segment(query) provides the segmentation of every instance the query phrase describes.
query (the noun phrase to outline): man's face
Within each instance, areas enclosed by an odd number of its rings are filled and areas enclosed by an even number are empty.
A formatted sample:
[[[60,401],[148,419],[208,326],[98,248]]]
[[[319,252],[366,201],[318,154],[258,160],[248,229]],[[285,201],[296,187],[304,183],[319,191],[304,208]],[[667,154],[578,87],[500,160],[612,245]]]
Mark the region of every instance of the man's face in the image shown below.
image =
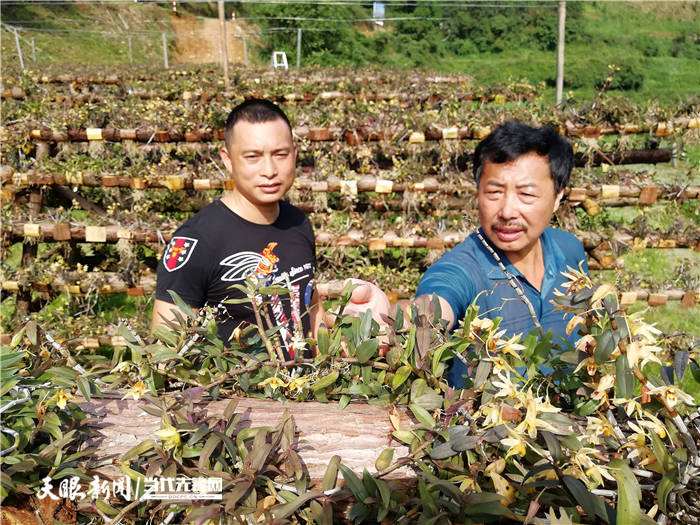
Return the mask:
[[[551,177],[548,158],[532,152],[521,156],[511,162],[499,164],[488,161],[484,163],[478,190],[478,207],[481,226],[490,241],[505,253],[512,263],[525,258],[537,244],[539,238],[548,225],[552,215],[557,209],[564,191],[555,194],[553,181]]]
[[[269,207],[276,204],[290,188],[293,182],[295,171],[297,150],[292,140],[290,129],[281,118],[266,122],[254,123],[240,120],[235,124],[230,142],[221,151],[222,160],[234,183],[234,192],[258,209]]]

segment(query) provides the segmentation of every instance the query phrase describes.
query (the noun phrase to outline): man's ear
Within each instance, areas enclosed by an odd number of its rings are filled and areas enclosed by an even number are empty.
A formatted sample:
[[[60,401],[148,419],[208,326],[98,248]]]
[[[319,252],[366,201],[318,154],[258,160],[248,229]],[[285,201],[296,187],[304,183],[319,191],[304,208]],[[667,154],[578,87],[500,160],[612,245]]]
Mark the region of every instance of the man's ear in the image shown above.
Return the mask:
[[[560,205],[561,200],[563,197],[565,191],[563,188],[562,190],[558,192],[555,198],[555,200],[553,212],[557,211]]]
[[[232,168],[232,164],[229,152],[228,151],[226,146],[225,145],[221,148],[220,152],[220,156],[228,174],[231,174]]]

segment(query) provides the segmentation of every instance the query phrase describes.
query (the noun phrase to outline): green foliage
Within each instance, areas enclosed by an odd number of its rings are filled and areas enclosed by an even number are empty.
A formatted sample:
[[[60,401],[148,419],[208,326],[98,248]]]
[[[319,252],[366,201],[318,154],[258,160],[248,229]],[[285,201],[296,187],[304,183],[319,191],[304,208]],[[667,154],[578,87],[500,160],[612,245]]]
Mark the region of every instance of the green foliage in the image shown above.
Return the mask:
[[[60,356],[55,356],[41,349],[41,359],[35,357],[43,346],[39,341],[36,323],[30,322],[14,337],[11,344],[0,347],[0,374],[2,413],[2,433],[0,437],[2,480],[0,491],[0,502],[11,496],[32,494],[43,485],[42,479],[48,475],[55,479],[70,475],[78,475],[85,480],[89,479],[83,460],[93,451],[89,449],[78,452],[80,446],[90,434],[84,423],[85,415],[76,404],[71,402],[70,390],[75,384],[77,377],[73,370],[64,366]]]
[[[640,485],[624,463],[608,463],[600,449],[630,458],[652,451],[665,473],[686,472],[697,453],[688,437],[677,431],[678,419],[661,421],[660,410],[686,412],[687,394],[674,382],[700,379],[698,357],[678,346],[670,368],[652,328],[618,307],[616,291],[611,285],[594,286],[582,272],[570,272],[569,294],[556,299],[560,307],[580,315],[578,327],[583,337],[576,350],[552,355],[552,338],[502,339],[498,321],[479,317],[477,307],[471,307],[453,334],[447,333],[437,300],[412,306],[405,314],[397,309],[386,327],[380,327],[367,312],[357,317],[341,315],[353,289],[348,285],[338,302],[326,306],[341,313],[332,329],[320,332],[317,357],[283,361],[276,350],[276,328],[262,320],[237,334],[227,349],[215,336],[216,328],[206,310],[197,315],[176,297],[181,312],[169,329],[156,330],[157,339],[142,340],[125,326],[119,330],[128,348],[107,358],[81,353],[62,362],[65,352],[47,344],[36,322],[25,325],[2,355],[3,405],[34,384],[32,404],[7,406],[10,425],[20,436],[18,449],[3,459],[3,471],[12,470],[12,490],[36,489],[43,473],[41,460],[26,480],[14,468],[44,445],[69,446],[77,436],[81,414],[69,403],[68,392],[78,390],[88,398],[103,389],[128,388],[127,395],[150,400],[163,423],[155,437],[135,446],[118,464],[132,480],[146,476],[219,476],[224,480],[223,501],[196,506],[160,505],[156,502],[142,502],[121,510],[126,518],[139,520],[135,513],[161,518],[173,511],[185,521],[214,518],[326,522],[342,505],[347,520],[354,522],[444,520],[477,523],[511,518],[526,511],[532,491],[546,489],[538,501],[546,510],[564,506],[571,518],[622,523],[629,513],[641,512]],[[233,394],[297,400],[337,401],[341,408],[352,400],[382,405],[405,405],[416,420],[410,431],[396,426],[392,436],[410,447],[407,457],[383,452],[377,461],[378,474],[355,474],[338,459],[330,462],[321,490],[311,488],[296,448],[294,425],[288,413],[275,428],[243,428],[233,400],[221,418],[208,418],[194,404],[207,393],[215,399]],[[475,372],[472,387],[454,392],[441,380],[447,360],[464,359]],[[590,491],[616,476],[620,495],[618,512]],[[658,374],[644,363],[659,359],[666,384],[653,387],[651,401],[639,396],[640,388]],[[264,308],[269,287],[250,279],[243,288],[259,309]],[[683,494],[667,480],[658,484],[658,494],[674,510]],[[409,487],[383,478],[400,466],[414,470],[417,482]],[[80,455],[64,455],[63,473],[78,473]],[[153,398],[148,396],[182,388],[187,383],[186,396]],[[542,376],[534,362],[553,368],[551,375]],[[49,357],[43,360],[25,358],[42,351]],[[338,472],[345,481],[345,488],[335,487]],[[49,442],[26,439],[31,435],[44,436]],[[380,354],[380,341],[388,341],[385,355]],[[11,445],[3,431],[3,449]],[[85,373],[76,360],[91,367]],[[36,384],[49,380],[51,389]],[[615,414],[615,423],[604,414]],[[66,402],[67,413],[58,405]]]

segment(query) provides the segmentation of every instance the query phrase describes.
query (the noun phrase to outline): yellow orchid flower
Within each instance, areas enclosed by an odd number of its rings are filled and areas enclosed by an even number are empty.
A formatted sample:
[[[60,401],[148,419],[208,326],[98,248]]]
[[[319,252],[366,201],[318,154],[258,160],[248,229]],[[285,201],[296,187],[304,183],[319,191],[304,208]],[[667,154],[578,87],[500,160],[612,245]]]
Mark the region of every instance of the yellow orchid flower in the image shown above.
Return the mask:
[[[181,445],[181,441],[180,434],[174,426],[167,422],[163,420],[163,429],[156,431],[155,433],[162,443],[165,450],[175,449]]]
[[[128,373],[130,371],[132,364],[130,361],[122,361],[116,366],[111,370],[111,373],[124,372]]]
[[[576,341],[575,346],[576,349],[583,352],[587,352],[587,348],[595,349],[597,345],[597,341],[591,334],[587,334]]]
[[[661,365],[661,361],[655,354],[660,353],[664,350],[660,347],[652,345],[641,344],[636,341],[632,341],[627,347],[627,357],[630,368],[638,365],[642,369],[648,362],[655,362]]]
[[[311,376],[307,375],[293,379],[286,387],[291,391],[301,391],[311,380]]]
[[[502,375],[497,376],[502,380],[498,381],[492,381],[493,386],[499,389],[497,393],[496,391],[495,397],[502,397],[511,398],[515,397],[518,391],[516,386],[511,382],[509,378]]]
[[[583,268],[583,262],[580,262],[577,270],[567,265],[567,272],[560,272],[568,281],[561,285],[571,294],[575,293],[584,288],[588,288],[594,285],[593,283],[586,273]]]
[[[614,386],[615,381],[615,377],[609,374],[607,374],[602,376],[598,383],[586,383],[586,385],[590,387],[595,391],[591,394],[591,398],[597,400],[604,401],[608,399],[607,392],[609,390]]]
[[[559,408],[553,407],[550,403],[542,401],[541,398],[533,398],[530,392],[525,393],[519,392],[519,398],[525,397],[523,406],[526,410],[526,415],[522,422],[517,426],[515,430],[520,433],[525,432],[533,439],[537,437],[537,428],[557,433],[557,429],[549,423],[541,419],[537,419],[537,415],[543,412],[560,412]]]
[[[62,410],[66,408],[68,401],[75,399],[71,394],[66,392],[62,389],[59,389],[53,397],[52,399],[56,401],[56,405]]]
[[[597,365],[593,357],[587,357],[580,361],[576,368],[573,373],[575,373],[584,368],[585,368],[589,376],[593,376],[597,371]]]
[[[525,349],[524,345],[518,343],[522,334],[518,334],[503,342],[499,349],[502,353],[511,355],[519,359],[522,357],[520,351]]]
[[[515,455],[520,456],[525,456],[527,449],[525,441],[516,433],[508,429],[509,431],[508,433],[510,437],[505,438],[500,441],[501,444],[509,448],[506,454],[505,459],[507,459],[511,456]]]
[[[476,417],[483,415],[485,418],[482,424],[482,428],[488,428],[499,425],[503,423],[502,416],[502,412],[499,406],[489,405],[485,405],[476,413]]]
[[[489,318],[481,318],[477,317],[471,321],[469,329],[471,338],[478,339],[485,332],[490,331],[494,324],[493,320]]]
[[[577,451],[571,459],[573,464],[584,474],[589,481],[589,489],[603,484],[603,478],[613,481],[615,479],[606,469],[606,468],[594,462],[591,456],[595,456],[598,452],[592,448],[582,448]],[[591,478],[594,483],[590,483]]]
[[[614,398],[612,403],[617,406],[624,405],[624,409],[628,417],[632,416],[632,414],[636,412],[641,414],[643,409],[640,402],[633,398],[632,399]]]
[[[277,389],[279,387],[283,388],[288,386],[283,380],[276,376],[272,376],[259,383],[259,386],[263,388],[269,384],[273,390]]]
[[[567,336],[570,336],[571,334],[578,325],[586,323],[584,317],[578,315],[574,315],[569,321],[565,329]]]
[[[614,428],[610,422],[603,418],[592,416],[587,416],[587,423],[585,431],[585,435],[590,443],[594,445],[599,445],[602,441],[600,436],[609,437],[614,435]]]
[[[647,411],[644,411],[644,419],[638,419],[637,421],[639,425],[648,429],[656,433],[660,438],[664,439],[667,435],[667,431],[665,425],[656,417]]]
[[[675,386],[663,385],[663,386],[652,388],[647,392],[651,395],[658,395],[664,398],[670,407],[674,407],[679,400],[685,403],[691,404],[695,403],[693,397]]]
[[[599,286],[590,299],[589,302],[594,308],[597,307],[597,303],[609,295],[617,296],[617,290],[612,284],[606,283]]]
[[[627,318],[630,334],[641,338],[646,342],[652,344],[657,341],[657,337],[663,333],[652,325],[645,322],[642,317],[645,313],[644,311],[640,311],[628,315]]]
[[[139,381],[131,387],[121,399],[125,399],[129,396],[132,396],[133,400],[139,400],[148,390],[146,386],[143,381]]]
[[[560,517],[557,517],[555,511],[553,507],[551,507],[546,515],[547,515],[548,520],[544,520],[539,518],[535,518],[534,523],[536,525],[543,525],[547,524],[552,525],[574,525],[571,517],[567,514],[565,508],[559,507]]]

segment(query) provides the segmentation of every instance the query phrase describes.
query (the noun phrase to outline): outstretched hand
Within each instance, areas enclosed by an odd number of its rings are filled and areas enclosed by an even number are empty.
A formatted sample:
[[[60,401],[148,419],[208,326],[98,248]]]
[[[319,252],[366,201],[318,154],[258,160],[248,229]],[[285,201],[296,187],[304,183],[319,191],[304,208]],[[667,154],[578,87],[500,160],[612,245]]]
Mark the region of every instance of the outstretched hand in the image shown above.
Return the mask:
[[[369,282],[354,278],[345,280],[345,285],[349,282],[358,285],[353,291],[349,301],[343,310],[343,315],[353,315],[357,316],[370,309],[373,319],[381,325],[387,325],[384,316],[388,316],[391,309],[391,305],[385,293],[375,285]],[[326,312],[326,325],[330,326],[334,326],[337,312]]]
[[[343,312],[345,314],[359,315],[367,310],[371,311],[373,319],[381,325],[386,324],[384,316],[388,316],[391,308],[391,304],[386,295],[382,290],[375,285],[369,282],[356,279],[348,279],[354,284],[360,284],[353,291],[350,298],[350,302],[346,306]]]

